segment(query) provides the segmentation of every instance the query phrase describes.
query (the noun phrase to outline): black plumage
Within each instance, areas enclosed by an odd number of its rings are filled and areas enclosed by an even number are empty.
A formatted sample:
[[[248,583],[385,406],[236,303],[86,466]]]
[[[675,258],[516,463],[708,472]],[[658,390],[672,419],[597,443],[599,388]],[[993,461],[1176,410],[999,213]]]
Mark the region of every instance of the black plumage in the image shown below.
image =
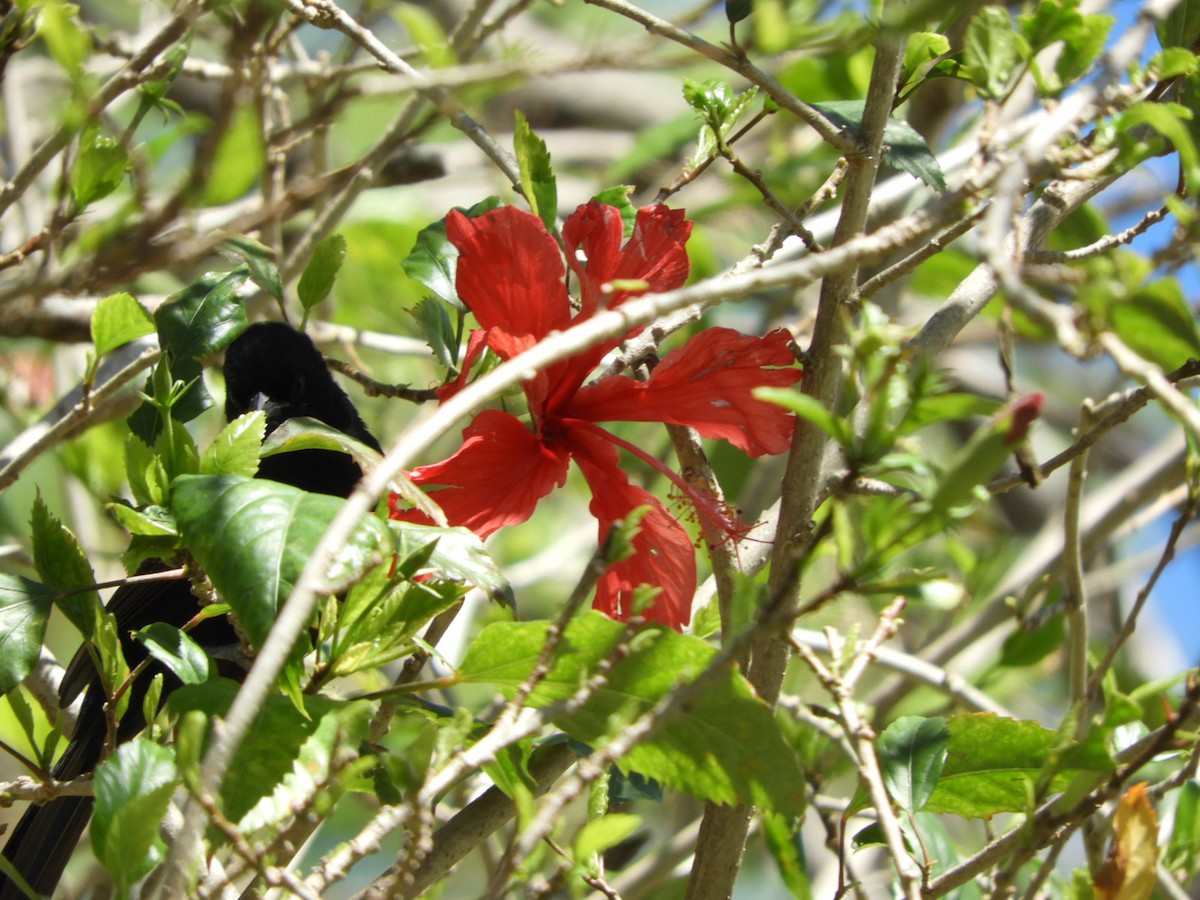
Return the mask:
[[[224,370],[227,394],[225,410],[229,420],[256,409],[266,412],[268,435],[288,419],[304,416],[317,419],[375,449],[381,450],[349,398],[333,379],[319,351],[307,336],[282,323],[260,323],[247,328],[227,349]],[[64,797],[27,810],[8,840],[2,853],[38,893],[52,894],[91,815],[93,800],[86,797]],[[187,580],[129,584],[115,591],[107,607],[116,620],[124,654],[131,670],[147,656],[144,646],[129,635],[154,621],[182,627],[201,610]],[[85,692],[74,736],[51,773],[58,780],[74,779],[94,770],[102,754],[106,730],[103,688],[89,656],[81,649],[68,668],[60,691],[63,704],[70,704],[81,691]],[[300,450],[264,458],[257,475],[313,492],[347,497],[361,477],[361,469],[348,454],[326,450]],[[117,742],[130,739],[145,727],[141,702],[155,673],[164,672],[164,697],[180,684],[163,666],[153,663],[131,688],[129,707],[118,728]],[[207,619],[190,632],[192,638],[211,652],[240,646],[238,636],[227,617]],[[15,900],[24,896],[17,886],[0,873],[0,900]],[[223,662],[222,675],[240,678],[241,671],[233,663]],[[138,570],[143,573],[167,569],[164,563],[154,559]]]

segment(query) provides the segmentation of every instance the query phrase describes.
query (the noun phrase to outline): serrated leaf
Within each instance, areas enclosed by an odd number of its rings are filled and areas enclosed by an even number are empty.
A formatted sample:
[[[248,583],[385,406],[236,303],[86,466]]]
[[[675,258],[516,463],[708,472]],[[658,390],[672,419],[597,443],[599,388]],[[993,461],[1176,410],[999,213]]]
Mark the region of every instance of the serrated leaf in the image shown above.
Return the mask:
[[[94,851],[113,879],[119,893],[124,893],[161,861],[164,846],[159,835],[160,825],[178,781],[172,750],[147,740],[138,739],[122,744],[111,757],[97,768],[95,778],[95,808],[90,831]]]
[[[156,310],[154,318],[171,380],[191,384],[185,394],[172,408],[172,417],[181,422],[188,422],[213,404],[203,384],[200,358],[214,354],[231,342],[248,324],[245,308],[238,294],[248,278],[249,268],[241,267],[229,273],[208,273],[183,290],[174,294]],[[147,444],[153,444],[161,428],[160,416],[153,406],[145,402],[129,419],[131,430]],[[154,381],[152,376],[146,387],[146,394],[152,394]]]
[[[271,811],[287,798],[296,797],[314,777],[321,780],[327,772],[329,752],[336,745],[357,744],[365,734],[369,705],[352,702],[336,702],[321,696],[305,696],[304,701],[306,715],[297,710],[289,699],[273,694],[267,699],[234,757],[222,786],[223,809],[229,819],[237,823],[253,811],[256,818],[264,822],[275,818]],[[172,694],[169,704],[172,715],[184,717],[191,712],[198,712],[211,721],[226,714],[240,685],[226,679],[216,678],[201,684],[185,686]],[[298,773],[298,766],[313,760],[318,764],[306,777]],[[273,795],[280,799],[261,807],[257,804]]]
[[[794,755],[784,742],[769,708],[757,698],[741,674],[728,669],[715,678],[693,703],[663,720],[648,740],[638,745],[617,763],[624,769],[636,770],[668,785],[717,803],[748,802],[786,813],[799,812],[804,802],[804,781]],[[599,747],[685,681],[695,678],[711,661],[716,651],[704,642],[658,626],[646,626],[631,641],[628,654],[615,664],[605,682],[579,711],[557,716],[555,723],[574,738]],[[529,675],[544,645],[548,624],[544,622],[495,623],[484,628],[469,648],[458,673],[463,682],[495,684],[503,692],[512,693]],[[530,696],[528,704],[538,708],[572,695],[599,663],[609,658],[625,633],[625,626],[594,611],[572,621],[566,629],[562,649]]]
[[[231,114],[227,127],[219,140],[209,176],[204,187],[204,205],[209,206],[220,206],[240,199],[258,183],[264,167],[264,145],[261,122],[254,104],[239,104]]]
[[[35,499],[31,514],[31,533],[34,563],[42,582],[49,588],[73,593],[59,600],[59,606],[70,621],[85,637],[91,637],[94,628],[96,611],[100,608],[100,599],[94,588],[96,578],[87,557],[74,534],[56,517],[49,512],[39,493]]]
[[[311,257],[298,283],[297,293],[302,306],[307,311],[326,299],[331,291],[337,275],[344,261],[347,247],[345,238],[340,234],[335,233],[328,236],[316,244]]]
[[[450,370],[456,370],[458,366],[457,354],[458,350],[454,326],[444,303],[432,297],[427,297],[413,308],[412,314],[419,324],[422,333],[438,364]]]
[[[465,308],[456,291],[456,271],[458,251],[449,241],[446,235],[446,226],[444,218],[424,228],[418,235],[413,248],[401,265],[409,277],[423,284],[436,296],[460,311]],[[466,210],[461,210],[471,217],[477,216],[502,205],[500,198],[492,196]]]
[[[1014,720],[986,713],[947,717],[946,722],[950,736],[945,762],[937,785],[924,808],[929,813],[950,813],[967,818],[988,818],[1000,812],[1024,812],[1028,805],[1031,786],[1036,783],[1061,740],[1057,734],[1033,722]],[[1112,763],[1094,755],[1081,755],[1072,768],[1065,768],[1056,773],[1051,783],[1051,790],[1062,790],[1079,770],[1100,772],[1111,771]]]
[[[1007,9],[1001,6],[988,5],[980,8],[968,23],[964,39],[964,58],[970,78],[983,95],[991,99],[999,99],[1004,96],[1019,59],[1016,35]]]
[[[884,158],[887,163],[913,176],[935,190],[945,191],[947,187],[940,165],[924,139],[905,121],[889,117],[885,127],[883,137]],[[860,135],[861,123],[865,100],[833,101],[810,104],[833,122],[856,136]]]
[[[251,279],[278,301],[283,301],[283,291],[274,251],[269,247],[245,235],[229,234],[221,247],[229,255],[234,256],[245,263],[249,269]]]
[[[416,583],[387,578],[387,565],[377,567],[349,592],[338,621],[338,639],[333,652],[333,675],[341,676],[385,664],[415,649],[413,639],[434,616],[458,603],[465,591],[455,586],[430,583]]]
[[[151,656],[161,662],[185,684],[195,684],[207,681],[209,670],[208,654],[183,631],[165,623],[151,623],[137,632],[136,636],[146,647]]]
[[[929,718],[907,715],[890,724],[878,737],[877,750],[885,784],[891,797],[905,810],[912,813],[919,812],[925,805],[936,786],[944,763],[949,740],[949,732],[945,720],[939,717]]]
[[[943,191],[947,190],[945,178],[937,159],[922,136],[905,121],[890,118],[885,127],[883,139],[884,143],[884,159],[896,168],[908,173],[934,190]]]
[[[520,109],[515,110],[514,149],[518,164],[522,188],[533,213],[541,219],[549,232],[554,233],[557,216],[557,189],[549,152],[543,139],[534,132]]]
[[[260,450],[266,427],[265,413],[257,411],[241,416],[229,423],[206,449],[199,462],[199,474],[206,475],[230,474],[253,477],[258,470]]]
[[[122,292],[110,295],[99,302],[93,312],[91,322],[91,334],[96,356],[101,357],[123,345],[144,336],[154,333],[155,325],[152,317],[130,293]]]
[[[28,675],[39,658],[47,623],[56,593],[51,588],[18,576],[0,574],[0,695],[9,693]]]
[[[717,140],[726,138],[757,96],[757,88],[738,93],[724,80],[713,78],[700,82],[684,79],[683,92],[685,101],[700,114],[706,125],[701,127],[697,148],[688,162],[692,165],[699,165],[717,152]]]
[[[927,32],[917,32],[908,36],[900,84],[905,85],[925,76],[936,61],[950,53],[951,48],[949,40],[942,34]]]
[[[462,582],[477,588],[502,605],[513,609],[514,598],[511,586],[481,540],[471,530],[461,527],[443,527],[388,520],[397,541],[397,554],[400,559],[410,557],[421,548],[433,545],[432,551],[423,563],[423,570],[433,574],[438,578]]]
[[[339,498],[309,493],[277,482],[230,475],[211,476],[201,475],[176,478],[171,506],[185,542],[225,601],[230,605],[253,645],[260,648],[275,620],[279,604],[287,598],[325,530],[345,502]],[[347,584],[392,551],[389,529],[372,515],[361,521],[348,542],[336,556],[326,577],[332,584]]]

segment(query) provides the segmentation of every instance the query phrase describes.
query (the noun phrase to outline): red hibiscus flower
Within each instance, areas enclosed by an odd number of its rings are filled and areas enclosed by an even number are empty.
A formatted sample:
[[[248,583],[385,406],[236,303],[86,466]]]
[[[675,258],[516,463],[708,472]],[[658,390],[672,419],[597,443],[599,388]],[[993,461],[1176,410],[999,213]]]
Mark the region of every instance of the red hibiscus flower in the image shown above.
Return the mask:
[[[780,453],[788,447],[793,426],[791,414],[751,396],[755,387],[790,385],[800,378],[785,330],[777,330],[760,339],[722,328],[709,328],[666,356],[645,381],[614,375],[584,386],[585,379],[609,351],[636,332],[597,346],[547,368],[524,384],[532,427],[508,412],[492,409],[479,413],[465,430],[463,446],[448,459],[412,471],[415,483],[429,488],[451,524],[466,526],[485,539],[499,528],[528,520],[540,499],[565,482],[570,461],[577,463],[592,492],[591,512],[598,520],[601,543],[613,525],[639,507],[648,507],[630,558],[611,565],[598,584],[594,607],[617,619],[630,616],[634,589],[643,584],[660,588],[645,617],[678,629],[687,624],[696,580],[694,548],[687,531],[657,498],[629,482],[618,461],[622,449],[665,472],[701,511],[702,521],[724,520],[730,530],[737,524],[655,458],[595,424],[610,421],[650,421],[692,426],[704,437],[726,439],[752,456]],[[565,255],[538,217],[508,206],[471,219],[456,211],[447,218],[447,236],[458,249],[457,290],[481,327],[470,335],[460,378],[443,389],[443,399],[459,390],[485,347],[508,360],[553,332],[567,328],[638,293],[667,291],[681,286],[689,273],[685,245],[692,226],[679,211],[653,206],[639,211],[632,236],[625,243],[619,210],[593,201],[575,211],[563,228]],[[581,286],[577,312],[573,311],[566,283],[568,265]],[[392,516],[412,521],[424,519],[392,497]]]

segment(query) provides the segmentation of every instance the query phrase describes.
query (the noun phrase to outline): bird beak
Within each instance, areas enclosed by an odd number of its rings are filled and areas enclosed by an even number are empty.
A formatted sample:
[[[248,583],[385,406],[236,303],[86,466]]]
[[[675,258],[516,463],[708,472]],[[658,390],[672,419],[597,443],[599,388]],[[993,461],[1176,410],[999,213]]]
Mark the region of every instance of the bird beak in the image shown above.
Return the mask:
[[[264,411],[268,426],[268,432],[272,431],[287,418],[287,404],[272,400],[265,393],[259,392],[250,401],[248,411]]]

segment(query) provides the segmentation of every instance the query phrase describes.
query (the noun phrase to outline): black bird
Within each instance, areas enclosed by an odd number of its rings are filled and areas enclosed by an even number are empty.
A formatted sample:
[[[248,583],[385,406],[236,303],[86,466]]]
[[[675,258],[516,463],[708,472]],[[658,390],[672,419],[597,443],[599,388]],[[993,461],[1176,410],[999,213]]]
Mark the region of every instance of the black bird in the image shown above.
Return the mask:
[[[224,366],[227,395],[225,413],[230,420],[257,409],[266,412],[268,435],[288,419],[304,416],[315,418],[381,452],[350,399],[334,380],[312,340],[283,323],[262,323],[250,326],[228,346]],[[4,847],[3,854],[39,894],[52,894],[91,816],[93,802],[91,797],[62,797],[27,810]],[[188,581],[176,580],[126,585],[115,592],[106,607],[115,617],[126,661],[132,670],[147,656],[144,646],[131,638],[131,633],[158,621],[181,628],[201,610]],[[68,668],[59,695],[65,705],[86,689],[74,736],[51,773],[56,780],[71,780],[92,771],[100,761],[106,730],[103,687],[89,655],[82,648]],[[257,475],[309,491],[343,497],[350,494],[363,473],[350,455],[330,450],[300,450],[262,459]],[[118,728],[117,742],[130,739],[145,727],[141,703],[155,673],[164,672],[163,697],[180,684],[163,666],[152,663],[132,687],[127,711]],[[196,642],[211,651],[240,646],[238,636],[226,616],[206,620],[189,633]],[[0,873],[0,900],[15,900],[24,896],[17,885]],[[228,662],[221,665],[221,674],[240,679],[243,670]],[[140,572],[163,571],[169,566],[153,559]]]

